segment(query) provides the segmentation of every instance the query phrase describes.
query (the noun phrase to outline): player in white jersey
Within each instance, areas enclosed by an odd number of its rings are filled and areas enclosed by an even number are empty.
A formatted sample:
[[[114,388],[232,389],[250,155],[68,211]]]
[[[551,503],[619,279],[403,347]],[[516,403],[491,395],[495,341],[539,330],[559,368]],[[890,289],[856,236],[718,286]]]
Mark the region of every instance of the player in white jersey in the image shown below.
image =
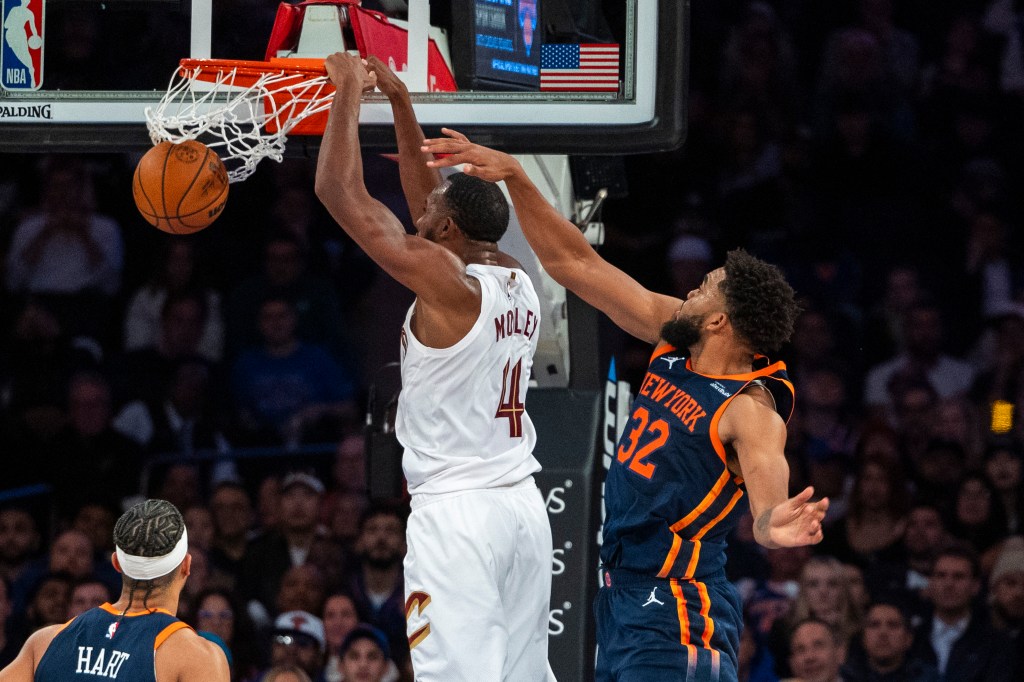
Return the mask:
[[[554,679],[547,664],[547,637],[551,576],[551,533],[544,502],[531,476],[541,468],[532,453],[536,435],[524,407],[539,323],[539,302],[531,281],[518,263],[496,247],[509,222],[509,206],[498,186],[459,173],[444,180],[425,163],[434,157],[420,152],[423,136],[404,85],[383,63],[338,53],[327,58],[326,69],[337,90],[319,156],[316,193],[340,225],[383,269],[418,295],[402,327],[402,388],[395,432],[405,448],[403,463],[412,498],[405,572],[407,628],[416,678],[420,682],[498,681],[541,682]],[[389,210],[366,193],[357,136],[360,94],[376,85],[390,98],[394,114],[402,184],[418,233],[409,236]]]

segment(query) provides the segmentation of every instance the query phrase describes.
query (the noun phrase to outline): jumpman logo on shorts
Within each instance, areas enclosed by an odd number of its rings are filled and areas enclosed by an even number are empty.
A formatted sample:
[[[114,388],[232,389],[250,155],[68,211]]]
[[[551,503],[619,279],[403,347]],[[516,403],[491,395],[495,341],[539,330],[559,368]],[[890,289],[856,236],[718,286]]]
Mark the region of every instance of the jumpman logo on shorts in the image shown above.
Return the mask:
[[[652,591],[647,600],[642,606],[645,607],[652,603],[656,603],[660,605],[664,605],[664,602],[657,599],[655,595],[658,588],[657,589],[657,585]]]

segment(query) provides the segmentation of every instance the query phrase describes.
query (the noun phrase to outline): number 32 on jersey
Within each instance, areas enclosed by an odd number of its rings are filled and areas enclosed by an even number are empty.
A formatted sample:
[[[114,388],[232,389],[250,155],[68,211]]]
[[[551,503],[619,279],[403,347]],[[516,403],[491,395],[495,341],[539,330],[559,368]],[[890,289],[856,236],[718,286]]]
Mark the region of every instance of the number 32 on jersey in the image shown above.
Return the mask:
[[[650,414],[647,408],[640,406],[635,409],[630,422],[633,427],[623,439],[617,450],[617,462],[624,464],[628,461],[630,470],[648,479],[652,477],[657,465],[644,461],[653,453],[665,445],[671,432],[667,423],[661,419],[650,421]]]

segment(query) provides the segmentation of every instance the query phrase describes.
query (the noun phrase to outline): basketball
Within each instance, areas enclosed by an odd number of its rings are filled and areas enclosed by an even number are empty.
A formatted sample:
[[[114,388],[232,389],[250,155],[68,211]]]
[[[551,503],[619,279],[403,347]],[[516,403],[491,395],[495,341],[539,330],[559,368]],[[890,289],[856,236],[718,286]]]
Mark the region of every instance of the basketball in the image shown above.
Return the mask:
[[[33,35],[28,40],[28,45],[30,49],[39,49],[42,45],[42,39],[38,36]]]
[[[225,166],[216,153],[203,144],[192,139],[177,144],[167,141],[162,142],[146,153],[138,163],[133,177],[133,193],[136,206],[148,222],[164,232],[175,234],[191,234],[209,226],[222,211],[227,199],[229,182]]]

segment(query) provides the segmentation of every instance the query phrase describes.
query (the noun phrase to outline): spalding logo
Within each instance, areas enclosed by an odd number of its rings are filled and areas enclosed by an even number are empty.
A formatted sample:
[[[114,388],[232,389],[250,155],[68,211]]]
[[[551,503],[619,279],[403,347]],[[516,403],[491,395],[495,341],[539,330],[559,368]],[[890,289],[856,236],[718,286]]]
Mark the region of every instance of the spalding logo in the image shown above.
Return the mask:
[[[223,202],[218,205],[210,209],[207,214],[207,217],[212,218],[218,215],[223,209],[226,202]]]

